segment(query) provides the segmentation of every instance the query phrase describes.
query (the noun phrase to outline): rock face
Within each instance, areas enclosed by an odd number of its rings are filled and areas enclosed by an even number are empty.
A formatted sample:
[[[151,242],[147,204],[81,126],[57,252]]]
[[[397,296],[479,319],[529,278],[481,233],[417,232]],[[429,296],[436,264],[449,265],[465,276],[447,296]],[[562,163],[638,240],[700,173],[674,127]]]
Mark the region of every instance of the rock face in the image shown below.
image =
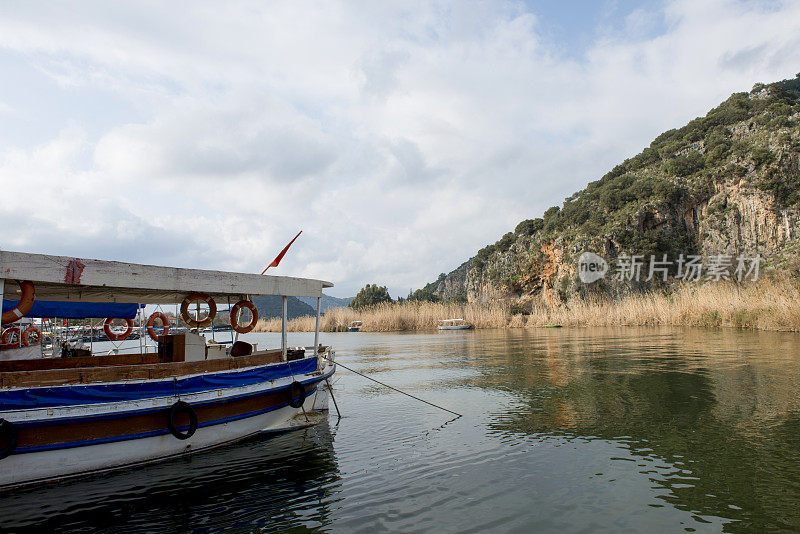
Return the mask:
[[[505,301],[511,303],[539,302],[558,306],[572,297],[594,294],[617,295],[672,283],[679,274],[676,260],[699,255],[704,266],[726,256],[732,262],[728,274],[733,277],[737,260],[761,256],[760,270],[796,270],[800,263],[800,78],[767,85],[757,84],[750,93],[736,93],[718,107],[680,129],[664,132],[646,149],[566,200],[562,206],[548,209],[543,218],[526,221],[450,273],[426,287],[447,301],[464,294],[470,302]],[[578,257],[585,251],[594,251],[612,265],[610,275],[590,285],[578,279]],[[634,255],[641,256],[640,279],[615,276],[614,267]],[[670,264],[666,283],[658,273],[647,282],[651,258],[662,260],[665,254]]]
[[[448,274],[444,276],[440,276],[438,280],[425,286],[425,288],[441,298],[449,301],[466,299],[467,295],[466,289],[469,284],[468,274],[472,259],[470,259]]]

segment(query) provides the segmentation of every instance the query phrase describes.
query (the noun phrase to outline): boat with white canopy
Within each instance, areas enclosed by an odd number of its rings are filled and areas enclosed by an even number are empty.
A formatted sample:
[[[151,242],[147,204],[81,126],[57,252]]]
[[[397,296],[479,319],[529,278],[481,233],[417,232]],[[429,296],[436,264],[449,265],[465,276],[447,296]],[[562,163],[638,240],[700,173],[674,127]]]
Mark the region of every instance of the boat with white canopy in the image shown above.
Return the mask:
[[[313,412],[327,410],[328,379],[335,373],[334,350],[319,344],[320,302],[323,288],[332,287],[332,283],[312,279],[166,267],[59,256],[0,251],[0,292],[3,296],[3,328],[15,328],[20,318],[35,319],[48,336],[48,351],[40,345],[4,344],[0,348],[0,490],[151,462],[217,447],[262,433],[306,426],[314,422]],[[259,317],[251,297],[281,294],[284,307],[280,348],[261,349],[237,338],[253,329]],[[313,347],[287,347],[287,297],[316,297],[317,320]],[[219,302],[231,303],[229,323],[234,336],[230,345],[207,342],[200,329],[213,324]],[[104,319],[103,331],[114,348],[95,354],[75,339],[90,317]],[[180,315],[189,330],[175,331],[173,321],[161,307],[181,303]],[[122,343],[138,329],[140,343]],[[52,318],[67,319],[74,324],[67,327]],[[250,315],[243,325],[242,314]],[[145,319],[145,310],[154,311]]]
[[[468,323],[463,319],[445,319],[443,320],[439,320],[438,329],[441,330],[462,330],[471,329],[472,325]]]

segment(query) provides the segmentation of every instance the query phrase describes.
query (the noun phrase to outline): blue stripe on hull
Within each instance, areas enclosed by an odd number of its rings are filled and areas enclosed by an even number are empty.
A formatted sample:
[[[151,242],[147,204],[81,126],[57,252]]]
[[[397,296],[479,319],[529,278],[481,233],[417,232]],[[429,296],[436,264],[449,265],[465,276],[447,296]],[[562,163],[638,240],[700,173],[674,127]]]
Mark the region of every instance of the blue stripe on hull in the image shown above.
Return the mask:
[[[168,429],[161,429],[147,432],[72,442],[51,444],[38,446],[24,447],[15,450],[10,454],[21,454],[64,449],[124,441],[152,437],[171,433]],[[288,406],[288,402],[285,402],[259,410],[210,421],[202,422],[198,424],[198,428],[209,427],[256,416]],[[317,388],[316,386],[306,394],[310,395],[316,392]],[[163,412],[165,408],[161,408],[150,412]],[[184,431],[189,427],[179,427],[179,430]],[[270,391],[266,394],[274,393],[274,391]]]
[[[139,415],[145,415],[162,412],[166,409],[164,406],[112,413],[104,413],[100,414],[26,421],[12,421],[16,427],[21,428],[39,427],[89,421],[99,421],[116,419]],[[238,400],[261,396],[282,391],[288,391],[291,385],[287,385],[282,387],[230,396],[220,399],[192,402],[192,407],[203,407],[216,405]],[[308,380],[298,379],[305,386],[314,385],[314,391],[319,382],[330,376],[332,372]]]
[[[317,369],[317,358],[313,357],[279,364],[271,364],[244,371],[229,371],[199,375],[177,380],[167,379],[148,382],[69,386],[41,387],[7,391],[0,391],[0,411],[7,411],[34,408],[68,406],[136,400],[148,398],[190,394],[210,390],[246,386],[295,375],[301,375],[313,372]]]

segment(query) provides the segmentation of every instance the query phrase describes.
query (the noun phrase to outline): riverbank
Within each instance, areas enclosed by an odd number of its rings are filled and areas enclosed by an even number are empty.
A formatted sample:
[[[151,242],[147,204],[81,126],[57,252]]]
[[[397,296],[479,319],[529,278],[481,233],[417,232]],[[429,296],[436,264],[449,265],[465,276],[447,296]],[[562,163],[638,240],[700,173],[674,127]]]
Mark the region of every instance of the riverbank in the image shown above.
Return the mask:
[[[500,305],[437,303],[423,302],[404,302],[402,303],[385,303],[369,308],[356,311],[349,308],[337,308],[328,310],[321,318],[321,331],[345,331],[353,321],[362,321],[361,331],[380,332],[426,330],[435,330],[440,319],[462,318],[477,328],[506,328],[512,320],[510,312],[504,307]],[[294,319],[288,322],[288,330],[293,332],[304,331],[315,331],[315,318],[307,316]],[[281,320],[277,318],[258,321],[255,331],[268,332],[276,332],[281,330]]]
[[[701,284],[684,284],[670,293],[650,292],[632,295],[616,300],[596,300],[573,299],[557,307],[533,306],[530,315],[512,313],[511,307],[495,304],[413,303],[385,304],[358,311],[347,308],[337,308],[328,311],[321,319],[321,330],[326,331],[342,331],[353,321],[360,320],[362,324],[361,330],[375,332],[427,330],[435,330],[439,319],[462,318],[477,328],[504,328],[541,327],[550,325],[575,326],[670,326],[723,327],[758,330],[800,331],[800,287],[796,279],[763,279],[754,284],[740,285],[725,282]],[[314,317],[302,317],[289,321],[288,331],[313,331],[315,327]],[[256,331],[280,331],[280,319],[259,320]]]

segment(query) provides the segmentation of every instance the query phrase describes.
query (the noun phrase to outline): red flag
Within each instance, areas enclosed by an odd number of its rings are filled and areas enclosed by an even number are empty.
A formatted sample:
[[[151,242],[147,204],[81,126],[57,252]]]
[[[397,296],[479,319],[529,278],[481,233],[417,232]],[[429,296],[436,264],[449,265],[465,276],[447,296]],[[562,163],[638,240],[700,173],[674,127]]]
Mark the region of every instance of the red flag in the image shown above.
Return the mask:
[[[277,267],[289,248],[299,236],[302,232],[302,229],[286,246],[276,257],[271,264],[267,266],[261,274],[263,275],[270,267]]]

